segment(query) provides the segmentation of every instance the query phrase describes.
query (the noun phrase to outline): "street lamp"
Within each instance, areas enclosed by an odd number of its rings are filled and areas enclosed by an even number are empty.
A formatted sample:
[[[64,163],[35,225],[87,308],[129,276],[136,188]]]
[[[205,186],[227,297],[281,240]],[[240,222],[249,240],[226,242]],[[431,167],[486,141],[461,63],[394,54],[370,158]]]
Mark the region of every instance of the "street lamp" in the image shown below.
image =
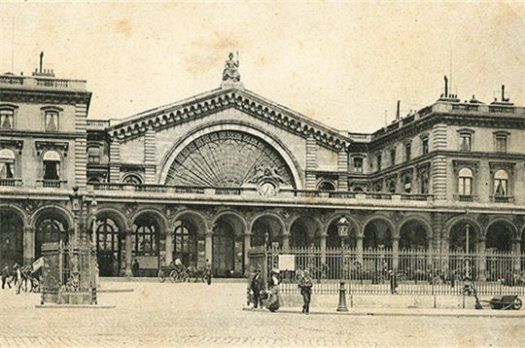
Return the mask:
[[[466,240],[466,247],[465,245],[466,257],[465,263],[466,269],[466,277],[469,277],[470,273],[469,266],[469,238],[470,228],[469,224],[466,224],[465,228]]]
[[[82,200],[83,196],[78,193],[79,187],[75,186],[73,189],[73,193],[69,195],[71,205],[71,209],[74,215],[74,232],[73,245],[69,247],[69,254],[73,249],[73,257],[71,258],[73,262],[73,272],[78,273],[79,262],[79,258],[78,249],[80,243],[79,236],[80,232],[81,233],[79,224],[79,216],[82,209]]]
[[[347,238],[348,234],[349,227],[349,223],[348,219],[344,216],[343,216],[338,220],[337,225],[338,235],[341,239],[342,246],[344,246],[344,240]]]
[[[93,220],[92,221],[92,231],[91,240],[92,246],[96,247],[96,237],[97,219],[96,215],[98,208],[98,204],[95,198],[94,196],[91,202],[91,211]]]

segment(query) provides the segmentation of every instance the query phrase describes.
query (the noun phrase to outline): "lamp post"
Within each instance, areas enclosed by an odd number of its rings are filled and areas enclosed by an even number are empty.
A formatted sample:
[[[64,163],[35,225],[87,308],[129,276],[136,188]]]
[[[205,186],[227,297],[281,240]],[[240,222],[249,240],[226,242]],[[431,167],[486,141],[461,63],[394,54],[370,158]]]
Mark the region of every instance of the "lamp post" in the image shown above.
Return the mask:
[[[465,228],[466,240],[466,247],[465,245],[466,257],[465,263],[466,271],[465,273],[467,278],[470,276],[469,257],[469,236],[470,228],[469,224],[466,224]]]
[[[341,246],[344,247],[345,245],[345,241],[348,236],[349,223],[348,219],[344,216],[343,216],[338,220],[337,225],[338,235],[341,239]]]
[[[94,196],[93,198],[90,207],[91,207],[92,221],[92,226],[91,243],[93,247],[96,247],[96,235],[97,223],[97,219],[96,215],[98,208],[98,204]]]
[[[71,209],[74,215],[74,236],[72,246],[70,244],[69,251],[71,256],[71,250],[73,250],[73,272],[78,274],[79,270],[79,250],[78,250],[80,243],[80,220],[79,216],[82,209],[82,200],[83,196],[78,193],[79,187],[75,186],[73,189],[73,193],[69,195],[70,200],[71,204]]]

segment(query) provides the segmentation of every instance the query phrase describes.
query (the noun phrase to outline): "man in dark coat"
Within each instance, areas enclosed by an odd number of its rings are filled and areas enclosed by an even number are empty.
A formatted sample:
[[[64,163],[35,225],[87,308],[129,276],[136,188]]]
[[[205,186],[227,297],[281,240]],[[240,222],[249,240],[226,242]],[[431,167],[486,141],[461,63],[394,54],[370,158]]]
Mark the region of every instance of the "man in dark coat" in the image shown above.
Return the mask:
[[[2,289],[6,288],[5,287],[6,281],[10,289],[11,287],[11,283],[8,281],[6,280],[8,279],[10,275],[9,268],[6,264],[5,266],[2,270],[1,276],[2,282]]]
[[[134,259],[134,261],[132,265],[132,274],[134,277],[138,277],[139,275],[139,263],[137,259]]]
[[[257,308],[261,301],[260,296],[260,292],[262,289],[262,284],[263,282],[260,270],[256,269],[254,274],[251,278],[250,284],[250,288],[253,294],[253,298],[254,308]]]
[[[397,293],[397,289],[396,291],[398,285],[397,282],[397,276],[394,270],[389,270],[390,282],[390,288],[391,294],[395,294]]]
[[[312,289],[313,285],[313,281],[308,270],[304,270],[301,275],[298,286],[299,286],[303,300],[303,307],[302,312],[305,314],[309,314],[309,309],[311,298]]]

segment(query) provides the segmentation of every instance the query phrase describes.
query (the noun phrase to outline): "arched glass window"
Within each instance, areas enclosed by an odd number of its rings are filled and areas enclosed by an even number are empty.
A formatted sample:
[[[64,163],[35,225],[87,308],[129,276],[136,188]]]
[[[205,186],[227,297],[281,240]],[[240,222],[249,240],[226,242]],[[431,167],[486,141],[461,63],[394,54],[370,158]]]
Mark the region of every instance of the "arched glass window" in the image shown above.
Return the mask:
[[[15,156],[13,152],[11,150],[7,149],[4,149],[0,150],[0,179],[10,179],[14,178],[15,173],[14,172],[15,160]]]
[[[156,222],[153,217],[147,216],[139,217],[133,227],[132,242],[133,256],[158,256],[158,240],[159,228]]]
[[[44,153],[43,160],[44,173],[43,180],[60,180],[60,168],[61,158],[59,154],[55,151],[48,151]]]
[[[507,196],[508,190],[507,192],[508,186],[508,175],[506,171],[502,169],[499,169],[494,175],[494,194],[497,196]]]
[[[13,129],[14,127],[14,110],[10,109],[0,109],[0,129]]]
[[[473,176],[472,171],[468,168],[463,168],[459,171],[458,180],[458,193],[462,195],[472,195],[472,180]]]
[[[327,181],[324,181],[320,183],[318,187],[318,190],[325,191],[333,191],[335,190],[335,186],[332,183]]]
[[[192,225],[180,220],[175,222],[174,237],[173,244],[174,242],[174,259],[180,258],[183,264],[187,266],[196,266],[197,262],[197,236],[196,231]]]
[[[138,175],[134,174],[130,174],[126,176],[125,176],[123,180],[124,183],[134,185],[138,185],[142,184],[142,180]]]

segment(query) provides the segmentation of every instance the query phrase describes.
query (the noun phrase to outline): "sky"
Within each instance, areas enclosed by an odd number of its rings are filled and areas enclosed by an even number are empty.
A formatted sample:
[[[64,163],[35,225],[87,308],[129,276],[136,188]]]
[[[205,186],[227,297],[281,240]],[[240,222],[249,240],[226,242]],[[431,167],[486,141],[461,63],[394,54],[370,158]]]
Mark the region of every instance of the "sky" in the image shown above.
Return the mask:
[[[470,3],[263,3],[132,3],[4,3],[0,1],[0,72],[12,71],[12,52],[14,47],[14,72],[28,75],[37,67],[39,51],[45,51],[45,67],[54,69],[58,78],[85,79],[93,95],[90,110],[90,118],[121,118],[219,87],[225,60],[230,51],[239,52],[241,80],[247,89],[335,128],[356,132],[373,132],[395,118],[396,101],[401,100],[402,115],[435,102],[443,90],[443,75],[451,75],[452,90],[464,101],[474,96],[485,102],[491,102],[495,96],[499,97],[502,83],[506,85],[507,94],[515,104],[525,105],[525,4],[496,2]]]

